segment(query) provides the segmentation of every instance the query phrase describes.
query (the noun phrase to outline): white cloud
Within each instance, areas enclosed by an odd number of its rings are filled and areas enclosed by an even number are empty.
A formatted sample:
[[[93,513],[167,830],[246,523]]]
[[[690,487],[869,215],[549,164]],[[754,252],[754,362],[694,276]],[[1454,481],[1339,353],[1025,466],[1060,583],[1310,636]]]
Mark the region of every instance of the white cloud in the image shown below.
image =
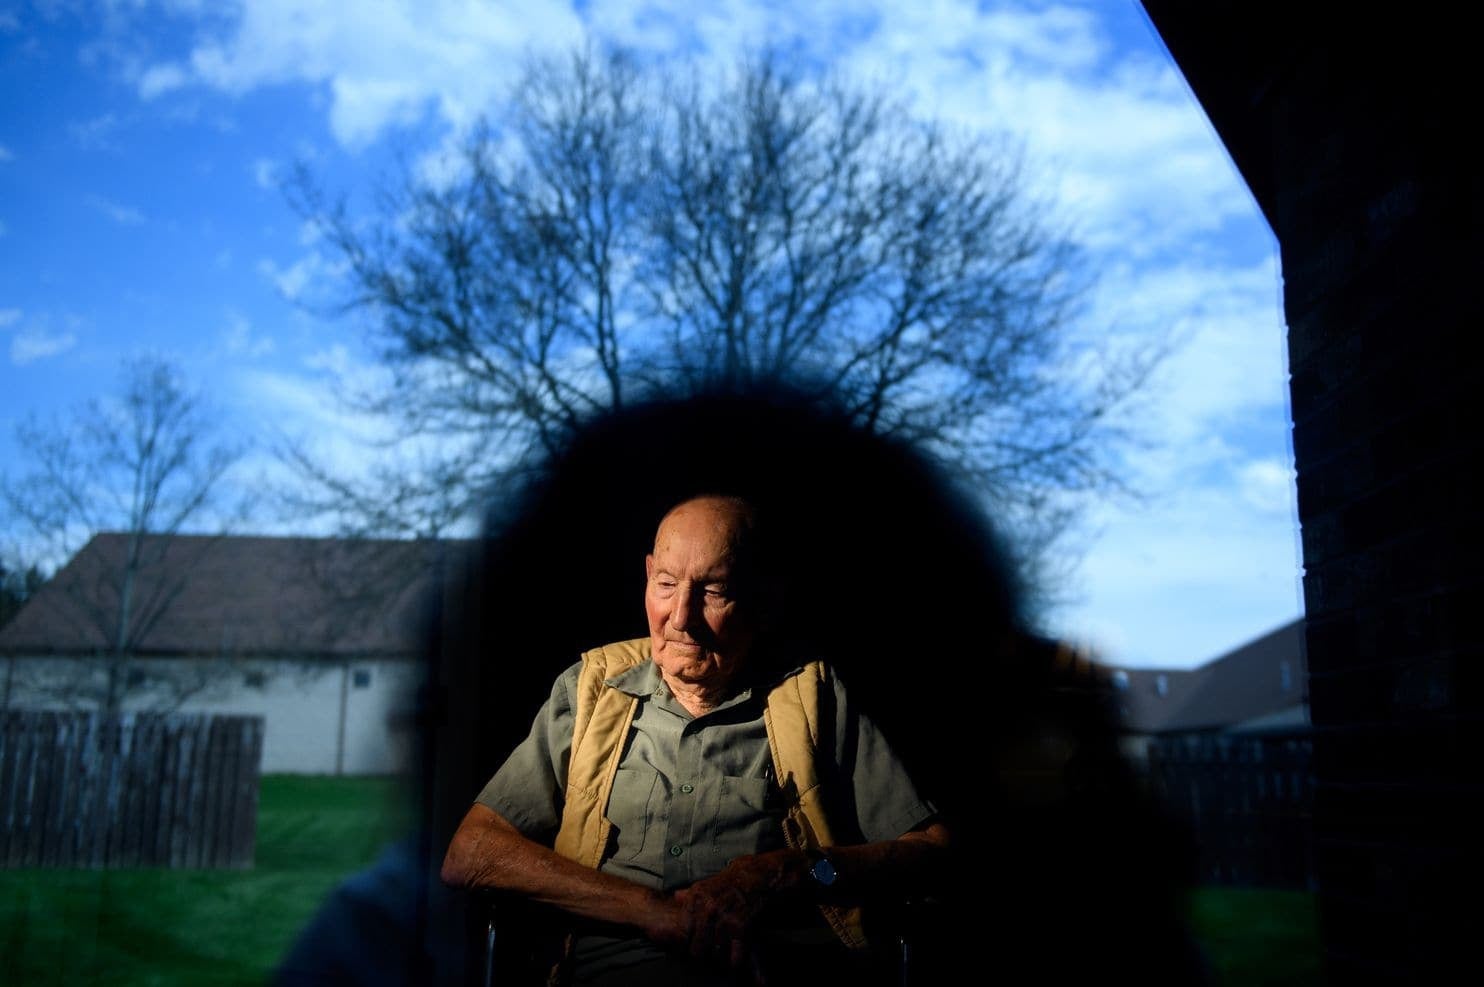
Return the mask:
[[[688,3],[683,0],[654,0],[635,3],[630,0],[597,0],[589,5],[584,18],[595,36],[626,47],[663,54],[703,52],[720,61],[738,51],[761,44],[771,36],[780,46],[799,37],[798,33],[810,28],[824,32],[837,13],[836,6],[828,2],[798,5],[780,20],[777,10],[765,10],[761,4],[726,0],[703,4]]]
[[[254,359],[271,354],[275,349],[275,343],[271,337],[254,333],[251,324],[247,318],[239,313],[233,312],[228,314],[227,323],[220,335],[221,344],[224,354],[233,357]]]
[[[21,319],[22,312],[20,309],[12,308],[0,309],[0,329],[4,329],[17,322]]]
[[[345,344],[336,344],[310,354],[304,361],[305,366],[323,375],[335,388],[344,392],[359,394],[385,393],[391,384],[390,373],[385,365],[356,356]]]
[[[260,260],[257,266],[259,273],[272,282],[279,292],[290,301],[304,300],[307,291],[317,288],[323,292],[340,277],[344,269],[343,262],[331,261],[317,251],[311,251],[287,267],[282,267],[271,259]],[[301,229],[301,238],[305,232]]]
[[[311,445],[318,462],[324,468],[345,476],[361,476],[371,463],[372,449],[386,444],[396,436],[386,421],[350,411],[337,398],[346,389],[382,381],[383,369],[356,361],[343,346],[336,346],[304,361],[310,373],[258,369],[246,370],[238,376],[241,401],[250,408],[274,407],[277,420],[289,424],[282,438]]]
[[[924,111],[979,131],[1006,131],[1025,139],[1033,170],[1057,177],[1055,191],[1067,212],[1077,215],[1089,245],[1148,253],[1252,212],[1252,206],[1221,146],[1172,67],[1161,59],[1133,55],[1114,63],[1095,8],[1050,7],[1037,10],[977,10],[963,3],[883,5],[876,33],[844,58],[855,73],[887,83],[893,92],[909,94]]]
[[[16,155],[6,146],[0,143],[0,163],[6,163],[14,160]]]
[[[324,230],[319,222],[312,219],[301,222],[296,236],[298,244],[303,247],[311,247],[322,240],[324,236]]]
[[[296,299],[310,279],[308,259],[304,259],[286,268],[281,267],[272,259],[262,259],[257,266],[258,272],[273,283],[279,292],[290,300]]]
[[[1238,489],[1244,502],[1255,510],[1270,514],[1278,513],[1291,516],[1294,509],[1295,473],[1286,460],[1268,458],[1252,461],[1242,466],[1238,472]]]
[[[109,150],[115,147],[113,138],[121,123],[120,119],[114,113],[107,113],[85,120],[68,124],[68,133],[76,144],[87,150]]]
[[[1254,206],[1215,134],[1174,69],[1152,41],[1144,53],[1115,53],[1104,20],[1118,15],[1099,5],[984,5],[955,0],[869,4],[834,2],[764,9],[748,0],[722,0],[699,11],[687,0],[595,0],[584,15],[595,36],[654,53],[706,54],[710,64],[726,64],[742,51],[766,44],[804,52],[806,57],[912,101],[919,111],[979,133],[1009,133],[1026,141],[1030,167],[1079,225],[1086,245],[1144,257],[1185,244],[1192,237],[1253,216]]]
[[[334,344],[328,348],[314,352],[305,359],[305,365],[312,369],[326,372],[335,377],[342,377],[352,370],[353,364],[348,347],[343,344]]]
[[[419,150],[417,173],[436,183],[460,166],[450,150],[460,129],[494,102],[518,73],[525,50],[560,51],[584,33],[649,53],[699,55],[707,67],[729,65],[741,51],[769,44],[868,82],[970,132],[1024,138],[1028,180],[1056,201],[1103,276],[1089,307],[1089,330],[1179,343],[1149,386],[1143,425],[1149,446],[1128,460],[1136,487],[1151,495],[1152,507],[1106,507],[1095,520],[1103,534],[1085,558],[1086,602],[1064,618],[1128,660],[1182,665],[1207,658],[1280,622],[1298,609],[1287,446],[1285,355],[1277,265],[1260,216],[1202,112],[1154,40],[1140,51],[1112,44],[1111,18],[1130,18],[1122,32],[1147,30],[1134,4],[980,4],[961,0],[861,4],[837,0],[787,6],[744,0],[590,0],[578,18],[568,7],[531,0],[497,4],[460,0],[344,5],[325,0],[259,0],[225,21],[203,22],[194,50],[174,53],[135,77],[143,96],[185,84],[235,94],[289,82],[315,86],[336,139],[350,148],[370,143],[394,126],[432,116],[448,125],[438,148]],[[303,420],[351,430],[370,426],[323,409],[324,379],[254,377],[264,400],[303,410]],[[258,269],[292,300],[330,282],[337,272],[300,232],[310,252],[285,268],[265,259]],[[312,368],[343,382],[361,372],[346,350],[319,353]],[[260,158],[251,173],[262,188],[277,178],[274,162]],[[365,455],[346,444],[345,459]]]
[[[142,77],[180,84],[195,83],[238,95],[264,85],[298,82],[328,87],[331,129],[343,144],[357,147],[377,138],[387,127],[420,119],[430,108],[457,129],[472,121],[516,73],[525,48],[565,46],[580,37],[580,25],[570,9],[539,0],[491,4],[473,0],[441,0],[350,5],[333,2],[304,3],[299,0],[265,0],[244,6],[228,28],[193,48],[186,63],[160,62]]]
[[[1041,7],[973,4],[954,0],[931,0],[916,4],[878,3],[874,8],[875,29],[853,52],[860,66],[871,65],[882,80],[902,76],[889,70],[892,63],[904,67],[912,82],[927,80],[959,87],[966,79],[1005,78],[1009,73],[1026,71],[1039,75],[1086,73],[1094,67],[1107,49],[1094,11],[1064,6]]]
[[[265,158],[258,158],[253,163],[252,167],[255,184],[260,188],[270,190],[277,190],[279,185],[278,164],[272,160]]]
[[[188,83],[189,77],[186,69],[179,65],[170,62],[149,67],[142,74],[138,82],[138,89],[142,99],[151,100],[158,96],[181,88]]]
[[[1280,499],[1292,505],[1291,473],[1286,484],[1264,487],[1273,502],[1253,507],[1245,488],[1219,485],[1191,486],[1173,491],[1139,508],[1106,506],[1095,522],[1103,530],[1096,549],[1086,556],[1080,574],[1084,599],[1052,620],[1057,633],[1091,643],[1107,662],[1140,666],[1187,667],[1208,660],[1302,613],[1298,544],[1290,513],[1279,518],[1272,508]]]
[[[1092,318],[1099,327],[1106,325],[1152,339],[1167,338],[1173,349],[1150,380],[1147,397],[1153,413],[1146,423],[1149,438],[1169,448],[1185,448],[1205,437],[1261,418],[1286,437],[1286,340],[1282,320],[1275,256],[1244,267],[1196,262],[1156,266],[1121,266],[1108,268],[1091,303]]]
[[[9,349],[9,354],[12,364],[20,367],[35,361],[55,356],[73,348],[77,341],[75,335],[69,332],[51,333],[40,327],[32,327],[21,330],[12,340]]]
[[[286,370],[283,360],[243,366],[236,375],[235,402],[261,420],[260,408],[274,408],[272,435],[265,446],[294,446],[312,456],[316,466],[337,477],[353,482],[368,480],[373,469],[393,468],[401,471],[413,451],[387,418],[357,412],[342,397],[369,393],[385,394],[390,379],[386,366],[342,343],[324,347],[303,358],[297,368]],[[260,471],[271,476],[276,488],[289,491],[306,481],[282,460],[263,458],[256,464]],[[333,531],[333,517],[307,517],[299,511],[283,521],[285,533],[300,534],[316,530]]]
[[[311,456],[317,468],[350,483],[373,482],[373,475],[390,473],[414,478],[461,443],[442,436],[404,435],[388,417],[352,412],[336,396],[345,393],[385,393],[389,375],[385,367],[337,343],[304,359],[304,370],[292,372],[256,368],[238,375],[240,401],[251,408],[272,407],[280,410],[275,420],[286,423],[275,438],[276,444],[292,446]],[[265,470],[273,473],[281,488],[290,490],[306,481],[291,468],[280,462],[262,464]],[[288,532],[301,534],[309,527],[333,523],[331,517],[307,518],[297,513]],[[469,518],[449,533],[470,536],[477,530],[477,518]]]
[[[459,135],[450,133],[436,146],[423,152],[413,164],[413,172],[417,180],[434,189],[446,189],[468,172],[464,150],[464,142]]]
[[[398,79],[380,79],[343,76],[331,80],[333,99],[330,117],[331,128],[342,143],[352,146],[367,143],[388,127],[413,124],[422,118],[433,95],[417,82]]]
[[[87,202],[117,224],[129,226],[142,225],[145,221],[145,216],[141,211],[133,207],[120,204],[97,195],[88,197]]]
[[[765,44],[800,47],[810,58],[913,101],[918,110],[980,133],[1006,132],[1025,139],[1035,173],[1056,176],[1054,191],[1068,212],[1076,215],[1090,246],[1148,254],[1253,213],[1253,206],[1217,138],[1178,75],[1152,44],[1148,52],[1115,60],[1103,20],[1110,12],[1098,6],[978,5],[957,0],[926,0],[920,3],[821,3],[763,10],[746,0],[707,4],[701,13],[687,0],[635,3],[630,0],[597,0],[585,14],[596,36],[653,52],[707,53],[709,62],[725,64],[743,50]]]
[[[913,97],[920,109],[973,129],[1003,131],[1026,137],[1035,166],[1058,176],[1056,193],[1084,222],[1090,244],[1148,254],[1252,211],[1251,202],[1210,127],[1174,70],[1151,43],[1149,52],[1115,62],[1102,20],[1109,12],[1095,5],[982,6],[960,0],[867,4],[832,1],[785,8],[731,0],[697,6],[692,0],[597,0],[587,5],[581,22],[569,7],[533,0],[495,5],[469,0],[361,5],[262,0],[207,36],[182,62],[161,62],[143,73],[140,85],[158,91],[190,82],[236,94],[291,81],[326,87],[330,126],[340,142],[355,148],[431,112],[458,131],[491,105],[519,71],[525,52],[560,50],[580,41],[585,27],[598,39],[652,53],[704,54],[710,64],[728,64],[739,52],[769,43],[884,85],[893,94]]]

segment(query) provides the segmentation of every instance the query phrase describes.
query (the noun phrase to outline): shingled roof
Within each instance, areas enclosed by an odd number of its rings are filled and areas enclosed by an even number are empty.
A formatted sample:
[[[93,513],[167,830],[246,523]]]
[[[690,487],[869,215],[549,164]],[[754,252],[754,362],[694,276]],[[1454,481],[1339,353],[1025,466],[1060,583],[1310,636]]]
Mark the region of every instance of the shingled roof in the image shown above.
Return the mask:
[[[131,634],[136,654],[168,656],[231,655],[323,657],[416,655],[422,646],[420,619],[440,561],[463,545],[453,542],[175,535],[146,537],[134,589]],[[129,541],[126,533],[98,533],[0,631],[0,655],[76,655],[106,652],[117,622],[120,576]]]
[[[1303,706],[1307,701],[1307,672],[1302,618],[1273,630],[1194,669],[1176,670],[1126,668],[1115,670],[1126,727],[1140,733],[1150,733],[1221,728],[1254,721]]]

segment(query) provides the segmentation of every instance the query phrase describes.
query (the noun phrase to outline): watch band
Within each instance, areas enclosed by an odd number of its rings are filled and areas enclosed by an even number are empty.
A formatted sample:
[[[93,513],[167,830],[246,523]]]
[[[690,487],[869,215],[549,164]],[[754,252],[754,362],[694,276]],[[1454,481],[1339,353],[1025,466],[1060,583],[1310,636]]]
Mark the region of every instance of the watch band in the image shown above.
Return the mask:
[[[836,882],[838,875],[832,859],[820,848],[806,848],[805,853],[810,863],[809,877],[816,885],[822,888],[831,888]]]

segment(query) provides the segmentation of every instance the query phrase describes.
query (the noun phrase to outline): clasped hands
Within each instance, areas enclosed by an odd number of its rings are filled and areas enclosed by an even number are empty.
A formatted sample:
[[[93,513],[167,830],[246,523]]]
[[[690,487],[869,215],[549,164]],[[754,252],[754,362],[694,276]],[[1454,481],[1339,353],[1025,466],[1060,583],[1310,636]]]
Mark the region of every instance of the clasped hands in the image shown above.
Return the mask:
[[[807,879],[807,865],[801,854],[790,849],[734,858],[720,873],[668,895],[659,895],[644,930],[649,939],[665,946],[686,952],[694,958],[721,962],[739,971],[750,966],[755,977],[758,973],[752,951],[753,934],[758,919],[771,907],[799,893]]]

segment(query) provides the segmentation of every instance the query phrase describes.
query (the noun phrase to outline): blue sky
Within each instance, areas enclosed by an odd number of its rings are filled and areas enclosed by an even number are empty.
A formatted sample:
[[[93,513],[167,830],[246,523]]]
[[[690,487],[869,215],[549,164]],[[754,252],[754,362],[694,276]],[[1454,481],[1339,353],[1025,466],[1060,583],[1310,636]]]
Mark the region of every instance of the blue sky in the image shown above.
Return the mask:
[[[1143,401],[1142,443],[1125,465],[1142,499],[1101,502],[1088,517],[1067,605],[1052,615],[1052,630],[1091,645],[1117,664],[1181,667],[1204,661],[1300,614],[1301,602],[1277,247],[1239,176],[1136,3],[817,2],[805,5],[754,2],[385,0],[377,3],[172,0],[0,3],[0,332],[0,463],[8,473],[24,468],[11,434],[25,414],[49,416],[114,386],[120,358],[146,351],[173,357],[212,398],[232,432],[258,441],[284,430],[316,434],[330,454],[352,462],[367,424],[350,419],[327,398],[334,381],[369,372],[360,327],[303,304],[335,277],[334,260],[287,205],[277,183],[295,161],[304,161],[332,187],[367,191],[403,157],[430,169],[481,112],[493,112],[527,51],[562,50],[589,36],[661,58],[678,54],[729,65],[740,50],[768,42],[862,81],[886,84],[921,112],[970,129],[1008,132],[1022,140],[1040,191],[1054,198],[1100,273],[1084,331],[1176,343]],[[262,455],[244,461],[238,478],[249,483],[273,465]]]

